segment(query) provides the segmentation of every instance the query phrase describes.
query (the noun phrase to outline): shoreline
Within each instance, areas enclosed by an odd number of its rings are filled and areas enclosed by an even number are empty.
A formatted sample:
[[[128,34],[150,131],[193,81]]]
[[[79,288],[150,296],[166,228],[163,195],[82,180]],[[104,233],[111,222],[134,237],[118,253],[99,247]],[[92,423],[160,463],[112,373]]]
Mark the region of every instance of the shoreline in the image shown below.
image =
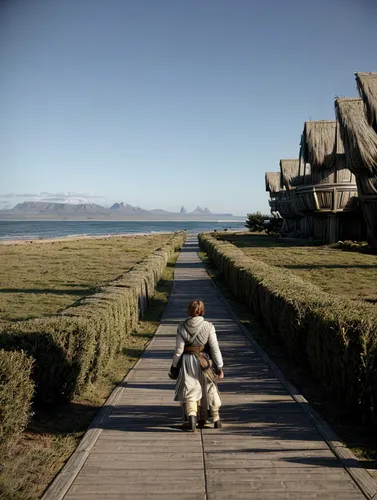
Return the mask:
[[[0,240],[0,245],[7,245],[30,244],[47,243],[54,242],[75,241],[79,240],[92,239],[101,239],[120,238],[140,236],[151,236],[157,234],[175,234],[171,231],[161,232],[156,233],[121,233],[117,234],[95,235],[76,235],[70,236],[70,235],[58,237],[46,238],[26,239]]]
[[[89,219],[71,218],[73,219],[65,218],[59,218],[55,219],[51,218],[0,218],[0,223],[3,222],[110,222],[114,223],[129,222],[142,222],[157,223],[180,222],[194,222],[211,223],[209,222],[218,223],[233,223],[244,222],[246,219],[246,215],[244,219],[241,216],[233,219],[211,219],[207,218],[199,219],[184,219],[180,218],[162,219]]]
[[[30,244],[30,243],[64,241],[68,241],[95,238],[104,238],[134,236],[140,236],[173,233],[184,231],[188,234],[196,235],[202,232],[233,230],[239,231],[244,229],[244,221],[225,220],[199,221],[96,221],[54,221],[50,220],[38,221],[31,221],[21,220],[19,221],[0,221],[0,245]]]
[[[180,231],[160,231],[156,232],[146,232],[124,233],[115,234],[97,235],[70,235],[58,237],[44,238],[38,238],[18,239],[0,240],[0,245],[8,246],[12,245],[27,244],[32,244],[56,242],[73,241],[89,239],[98,239],[123,238],[141,236],[151,236],[159,234],[173,234]],[[237,233],[242,233],[246,231],[243,229],[235,229],[226,231],[228,234]],[[197,235],[200,233],[195,231],[194,231],[180,230],[186,232],[186,234]],[[210,231],[203,231],[206,232],[212,232]]]

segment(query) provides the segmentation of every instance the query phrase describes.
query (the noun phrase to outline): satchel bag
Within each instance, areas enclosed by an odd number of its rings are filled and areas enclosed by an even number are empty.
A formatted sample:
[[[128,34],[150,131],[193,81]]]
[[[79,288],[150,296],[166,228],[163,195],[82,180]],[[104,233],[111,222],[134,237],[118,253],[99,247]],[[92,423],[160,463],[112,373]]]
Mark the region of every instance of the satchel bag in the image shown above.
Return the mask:
[[[173,380],[177,380],[178,378],[182,363],[182,356],[181,356],[176,367],[171,366],[170,371],[168,374],[169,378]]]

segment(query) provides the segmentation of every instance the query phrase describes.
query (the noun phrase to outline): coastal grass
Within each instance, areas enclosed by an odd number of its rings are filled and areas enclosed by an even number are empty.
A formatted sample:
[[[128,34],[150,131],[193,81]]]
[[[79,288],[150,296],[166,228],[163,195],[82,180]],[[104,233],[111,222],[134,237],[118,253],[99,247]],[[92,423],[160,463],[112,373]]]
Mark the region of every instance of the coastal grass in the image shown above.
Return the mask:
[[[112,361],[95,381],[87,386],[83,394],[72,402],[48,408],[37,408],[34,415],[25,432],[16,438],[7,446],[0,447],[0,462],[2,469],[0,476],[0,497],[12,500],[33,500],[39,498],[77,446],[88,426],[113,389],[120,382],[141,356],[158,327],[169,298],[173,283],[174,268],[179,252],[175,252],[168,262],[144,317],[143,321],[139,321],[133,331],[128,335],[120,353],[116,355]]]
[[[0,444],[8,441],[14,436],[22,432],[29,421],[30,409],[32,400],[34,393],[34,384],[31,378],[31,373],[33,366],[33,359],[27,356],[24,352],[0,350]]]
[[[237,246],[247,256],[272,266],[288,269],[294,274],[319,287],[325,292],[354,300],[360,300],[372,303],[377,303],[377,255],[339,249],[328,246],[312,246],[308,244],[304,244],[298,240],[287,240],[271,237],[267,235],[247,234],[229,234],[221,233],[221,239]]]
[[[168,242],[173,234],[155,234],[151,235],[135,235],[60,240],[7,245],[0,245],[0,322],[0,326],[6,322],[22,320],[53,315],[61,311],[83,297],[93,294],[100,288],[128,271],[147,256]]]
[[[277,336],[273,335],[265,328],[260,323],[250,309],[232,294],[223,274],[215,265],[207,253],[202,251],[199,255],[206,267],[207,271],[226,299],[228,303],[243,325],[284,374],[300,391],[308,401],[310,405],[320,413],[336,432],[348,448],[352,450],[360,462],[362,467],[366,468],[375,479],[377,479],[377,437],[374,425],[352,419],[334,399],[329,397],[323,387],[313,375],[305,362],[301,362],[286,352],[283,342]]]

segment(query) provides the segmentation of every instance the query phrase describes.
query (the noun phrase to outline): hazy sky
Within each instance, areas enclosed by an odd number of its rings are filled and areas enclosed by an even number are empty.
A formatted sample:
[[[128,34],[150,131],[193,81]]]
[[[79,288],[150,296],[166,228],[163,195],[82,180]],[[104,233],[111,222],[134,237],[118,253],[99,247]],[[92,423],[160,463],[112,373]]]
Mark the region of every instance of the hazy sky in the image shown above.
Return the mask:
[[[267,209],[267,195],[264,191],[264,171],[278,169],[279,158],[296,158],[304,120],[334,119],[333,100],[336,95],[356,96],[354,71],[377,71],[377,1],[370,0],[3,0],[0,6],[0,194],[48,193],[40,197],[63,198],[62,192],[80,193],[72,196],[100,202],[122,201],[147,208],[179,208],[183,203],[188,209],[206,205],[214,211],[230,211],[236,214]],[[21,197],[0,197],[4,207],[15,204]]]

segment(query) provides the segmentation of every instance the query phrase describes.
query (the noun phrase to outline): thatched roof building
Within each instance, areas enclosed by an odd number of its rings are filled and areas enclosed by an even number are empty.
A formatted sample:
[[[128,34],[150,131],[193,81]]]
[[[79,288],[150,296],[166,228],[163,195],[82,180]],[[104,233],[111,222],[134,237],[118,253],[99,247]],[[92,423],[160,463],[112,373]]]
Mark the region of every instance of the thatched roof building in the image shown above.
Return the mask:
[[[280,172],[266,172],[265,175],[265,179],[266,191],[270,192],[270,194],[272,194],[278,192],[282,190],[281,183],[281,179]]]
[[[281,186],[285,187],[285,189],[289,190],[295,187],[300,183],[299,170],[299,159],[280,159],[280,167],[281,181],[280,179]]]
[[[366,73],[358,72],[356,75],[356,81],[359,92],[364,102],[366,110],[367,119],[369,124],[375,131],[377,134],[377,73],[373,72]]]
[[[364,170],[368,170],[370,174],[377,174],[377,134],[368,122],[364,106],[363,100],[359,98],[338,98],[335,102],[335,109],[340,128],[340,134],[344,144],[347,168],[356,174]]]
[[[301,150],[300,155],[303,159],[305,163],[310,163],[312,170],[316,168],[334,168],[336,161],[336,121],[324,121],[311,121],[305,122],[301,142]]]
[[[324,241],[331,242],[337,241],[340,234],[352,234],[341,229],[343,223],[339,222],[343,213],[357,210],[355,199],[357,189],[354,176],[346,166],[343,143],[337,120],[306,121],[301,138],[299,164],[299,185],[292,191],[294,200],[295,213],[303,217],[301,228],[304,236],[313,236]]]

